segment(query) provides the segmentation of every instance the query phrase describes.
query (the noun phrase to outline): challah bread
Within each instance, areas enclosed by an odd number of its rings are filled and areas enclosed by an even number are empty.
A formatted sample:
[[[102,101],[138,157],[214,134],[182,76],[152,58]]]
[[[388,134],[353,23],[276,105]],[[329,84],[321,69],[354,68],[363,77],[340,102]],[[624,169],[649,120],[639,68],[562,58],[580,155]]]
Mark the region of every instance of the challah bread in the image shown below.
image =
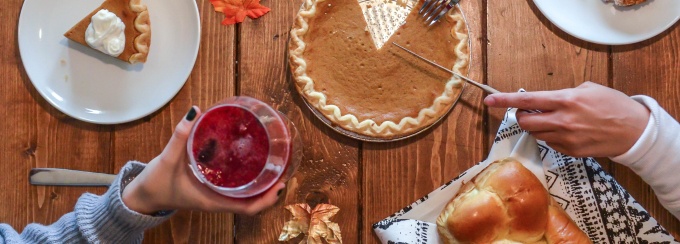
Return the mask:
[[[548,243],[592,243],[586,234],[581,230],[555,201],[551,197],[551,204],[548,209],[548,222],[546,228],[545,238]]]
[[[591,243],[588,238],[553,199],[534,174],[514,159],[505,159],[492,163],[469,182],[465,183],[454,198],[448,203],[437,219],[438,231],[442,240],[446,243]]]

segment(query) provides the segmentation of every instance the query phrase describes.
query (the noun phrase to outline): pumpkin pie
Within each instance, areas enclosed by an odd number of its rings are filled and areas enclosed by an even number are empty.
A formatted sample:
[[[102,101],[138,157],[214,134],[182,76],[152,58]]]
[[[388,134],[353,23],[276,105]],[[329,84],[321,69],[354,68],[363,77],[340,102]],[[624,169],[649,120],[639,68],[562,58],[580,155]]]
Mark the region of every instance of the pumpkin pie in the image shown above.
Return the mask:
[[[148,55],[151,38],[151,32],[149,14],[146,6],[139,0],[107,0],[94,10],[63,35],[73,41],[92,48],[115,57],[123,61],[131,63],[142,63],[146,61]],[[118,27],[122,28],[118,32],[108,28],[117,28]],[[119,34],[125,37],[118,39]],[[88,44],[88,37],[90,40]]]
[[[388,43],[395,42],[461,74],[466,75],[469,57],[467,28],[459,8],[454,8],[435,25],[428,27],[415,11],[411,11],[405,22],[390,38],[386,45],[379,49],[375,47],[360,6],[356,0],[307,0],[298,14],[291,32],[289,51],[290,66],[297,90],[306,101],[334,124],[353,132],[373,138],[399,138],[415,133],[435,123],[450,110],[461,93],[463,81],[419,59]],[[422,2],[412,8],[418,10]]]

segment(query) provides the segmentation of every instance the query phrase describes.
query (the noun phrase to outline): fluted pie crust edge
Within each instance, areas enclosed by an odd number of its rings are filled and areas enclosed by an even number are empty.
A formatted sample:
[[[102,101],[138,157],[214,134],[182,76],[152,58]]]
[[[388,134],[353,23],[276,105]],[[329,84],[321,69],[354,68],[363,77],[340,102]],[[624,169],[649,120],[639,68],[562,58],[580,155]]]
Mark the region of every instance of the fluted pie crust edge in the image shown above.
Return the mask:
[[[142,3],[141,0],[130,0],[129,4],[131,9],[138,14],[134,21],[134,28],[141,33],[134,40],[134,46],[137,52],[137,53],[131,55],[128,61],[133,64],[136,63],[142,63],[146,61],[149,52],[149,48],[151,40],[150,18],[148,13],[147,6]]]
[[[304,56],[305,47],[304,37],[309,29],[308,21],[316,15],[317,5],[326,0],[305,0],[301,9],[296,17],[290,34],[289,55],[291,70],[296,88],[307,102],[333,123],[345,129],[365,136],[377,138],[395,138],[409,135],[428,127],[446,114],[457,99],[461,92],[463,81],[454,76],[445,84],[444,92],[433,100],[431,106],[420,110],[417,117],[404,117],[397,123],[390,121],[385,121],[379,124],[370,119],[360,121],[356,116],[347,113],[343,114],[339,107],[333,104],[328,104],[326,95],[314,89],[314,80],[307,75],[307,66]],[[454,48],[457,58],[452,70],[460,74],[467,75],[467,69],[469,62],[469,44],[467,28],[464,17],[457,7],[447,13],[446,18],[455,23],[451,31],[451,36],[459,42]]]

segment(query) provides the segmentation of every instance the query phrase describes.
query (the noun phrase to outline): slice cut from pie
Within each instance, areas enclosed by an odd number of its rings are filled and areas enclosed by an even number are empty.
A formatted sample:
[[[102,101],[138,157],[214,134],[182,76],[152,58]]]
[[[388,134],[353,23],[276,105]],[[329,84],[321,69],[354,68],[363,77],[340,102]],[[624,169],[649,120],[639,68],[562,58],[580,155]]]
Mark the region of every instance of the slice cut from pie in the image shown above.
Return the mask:
[[[151,41],[151,31],[149,15],[147,8],[140,0],[107,0],[97,8],[66,32],[64,36],[73,41],[95,49],[129,63],[142,63],[146,61],[148,54]],[[87,42],[86,37],[88,31],[88,27],[94,22],[92,17],[103,11],[104,9],[116,16],[124,25],[124,46],[121,46],[122,50],[119,55],[111,54],[98,49]],[[93,28],[102,28],[100,24]]]
[[[296,88],[305,100],[333,124],[355,133],[372,138],[387,139],[400,138],[421,131],[436,122],[450,110],[461,93],[463,82],[452,75],[414,57],[390,43],[395,42],[437,63],[466,76],[469,59],[468,36],[464,18],[457,7],[451,11],[435,25],[427,27],[417,13],[421,3],[413,7],[406,20],[380,49],[376,48],[359,3],[355,0],[307,0],[299,12],[293,27],[289,47],[290,65]]]

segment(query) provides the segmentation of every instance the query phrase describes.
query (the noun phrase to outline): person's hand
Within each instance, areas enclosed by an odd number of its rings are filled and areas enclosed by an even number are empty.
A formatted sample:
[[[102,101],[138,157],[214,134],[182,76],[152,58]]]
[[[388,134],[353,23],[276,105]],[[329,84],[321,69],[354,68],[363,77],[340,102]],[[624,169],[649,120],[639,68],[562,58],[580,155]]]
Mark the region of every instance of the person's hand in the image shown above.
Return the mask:
[[[495,94],[487,96],[484,101],[487,106],[494,107],[511,107],[520,109],[517,113],[518,124],[523,129],[528,131],[537,139],[545,141],[549,146],[562,153],[576,157],[612,157],[620,155],[628,151],[640,137],[647,125],[650,113],[647,108],[619,91],[590,82],[586,82],[576,88],[552,91]],[[539,110],[543,113],[529,113],[524,110]]]
[[[170,140],[160,155],[153,159],[139,175],[123,190],[122,196],[124,204],[132,210],[145,214],[149,214],[165,210],[185,209],[215,212],[222,211],[253,215],[277,202],[279,193],[286,186],[279,182],[273,186],[267,191],[255,197],[244,199],[231,198],[218,194],[197,180],[189,166],[186,146],[189,134],[195,120],[202,113],[195,105],[176,127]]]

